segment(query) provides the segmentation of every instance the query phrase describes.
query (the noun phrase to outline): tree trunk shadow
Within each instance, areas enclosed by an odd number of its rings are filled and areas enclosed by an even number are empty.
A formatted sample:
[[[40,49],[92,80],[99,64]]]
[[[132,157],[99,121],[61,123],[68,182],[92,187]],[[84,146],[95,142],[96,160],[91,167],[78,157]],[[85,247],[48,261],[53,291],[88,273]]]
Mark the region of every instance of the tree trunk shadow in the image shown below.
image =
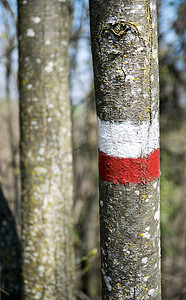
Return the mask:
[[[0,300],[21,300],[21,282],[22,284],[21,275],[21,247],[20,243],[16,229],[16,224],[13,216],[9,208],[8,203],[4,196],[3,192],[0,184]]]

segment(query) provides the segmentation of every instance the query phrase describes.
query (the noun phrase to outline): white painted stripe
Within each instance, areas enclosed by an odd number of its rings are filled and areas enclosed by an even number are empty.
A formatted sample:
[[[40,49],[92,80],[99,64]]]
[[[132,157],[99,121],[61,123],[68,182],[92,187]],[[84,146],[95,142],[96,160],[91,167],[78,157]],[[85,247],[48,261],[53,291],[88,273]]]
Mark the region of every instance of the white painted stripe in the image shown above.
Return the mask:
[[[103,152],[108,155],[117,157],[126,158],[136,158],[142,156],[147,155],[151,152],[159,147],[159,126],[158,117],[156,116],[153,120],[152,124],[150,126],[148,121],[143,121],[141,124],[137,125],[130,121],[127,121],[119,123],[110,123],[109,121],[105,121],[98,119],[98,144],[99,150]]]

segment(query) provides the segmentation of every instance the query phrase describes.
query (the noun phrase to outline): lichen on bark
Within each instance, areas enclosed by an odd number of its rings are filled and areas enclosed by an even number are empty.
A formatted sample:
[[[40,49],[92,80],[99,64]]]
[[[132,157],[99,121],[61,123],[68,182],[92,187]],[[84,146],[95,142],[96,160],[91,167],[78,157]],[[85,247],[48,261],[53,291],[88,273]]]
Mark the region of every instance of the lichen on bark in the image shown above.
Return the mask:
[[[48,0],[42,1],[20,1],[18,3],[19,18],[18,23],[19,55],[19,77],[20,93],[21,157],[22,189],[22,237],[23,259],[23,278],[24,282],[23,299],[74,299],[74,266],[72,216],[72,201],[73,197],[72,180],[72,154],[71,131],[71,122],[69,90],[68,52],[70,20],[70,4],[68,0],[60,2],[56,0],[52,2]]]
[[[91,39],[93,60],[95,89],[97,112],[99,123],[106,127],[109,122],[111,127],[115,124],[122,124],[121,128],[125,128],[124,124],[128,124],[136,128],[147,128],[147,139],[141,139],[140,158],[149,157],[145,151],[149,148],[152,139],[151,132],[155,122],[158,138],[159,99],[158,68],[157,23],[156,0],[128,0],[124,1],[116,0],[105,1],[97,0],[90,0]],[[108,300],[115,299],[151,299],[161,300],[160,263],[160,245],[159,194],[160,190],[159,183],[159,178],[148,182],[121,184],[117,182],[112,182],[103,181],[100,177],[100,213],[102,268],[103,298]],[[101,142],[107,143],[107,132],[110,145],[113,141],[114,152],[118,145],[109,130],[97,130],[104,135],[99,137]],[[135,145],[135,140],[127,139],[133,135],[129,133],[121,137],[127,140],[126,145]],[[119,132],[118,137],[124,133]],[[110,166],[109,172],[113,172]],[[138,134],[143,136],[142,131]],[[157,142],[159,149],[159,138]]]
[[[156,6],[155,1],[109,1],[109,3],[95,0],[94,2],[90,1],[91,12],[91,18],[92,46],[95,77],[95,90],[98,116],[105,120],[114,120],[118,122],[125,120],[130,114],[130,120],[139,123],[139,120],[150,120],[152,111],[157,111],[158,107],[158,78],[157,74],[158,70],[157,35],[156,12]],[[154,110],[151,105],[156,105]],[[151,99],[152,97],[157,99]]]

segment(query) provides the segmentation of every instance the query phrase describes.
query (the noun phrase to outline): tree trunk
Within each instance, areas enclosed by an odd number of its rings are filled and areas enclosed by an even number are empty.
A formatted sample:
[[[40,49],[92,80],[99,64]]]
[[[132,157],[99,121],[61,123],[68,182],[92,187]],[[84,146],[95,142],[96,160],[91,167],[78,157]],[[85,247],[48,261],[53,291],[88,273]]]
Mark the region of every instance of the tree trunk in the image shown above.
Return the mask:
[[[21,130],[21,146],[22,202],[22,236],[23,258],[23,274],[24,286],[23,299],[65,299],[74,299],[74,267],[72,215],[72,156],[71,133],[71,119],[69,95],[69,78],[68,57],[70,14],[70,4],[68,0],[23,1],[19,0],[18,5],[19,18],[18,23],[19,53],[20,114]]]
[[[100,182],[100,211],[103,299],[160,299],[160,228],[159,219],[160,215],[159,198],[159,112],[158,63],[156,5],[156,0],[128,0],[124,1],[114,0],[110,1],[90,0],[91,35],[98,123],[99,170]]]
[[[16,223],[14,218],[9,208],[8,203],[4,195],[0,184],[0,238],[0,296],[0,300],[20,300],[21,296],[21,249],[19,240],[18,235],[16,229]]]
[[[19,198],[19,177],[17,173],[17,165],[18,165],[16,156],[18,148],[14,140],[15,139],[13,126],[12,121],[12,111],[11,107],[10,88],[10,80],[12,63],[11,58],[12,53],[14,49],[14,39],[9,38],[8,41],[9,43],[6,49],[6,93],[7,113],[7,118],[8,132],[9,142],[11,154],[11,164],[13,176],[13,184],[14,190],[13,188],[14,196],[14,214],[16,218],[17,223],[19,223],[20,218],[19,217],[19,207],[20,203]]]

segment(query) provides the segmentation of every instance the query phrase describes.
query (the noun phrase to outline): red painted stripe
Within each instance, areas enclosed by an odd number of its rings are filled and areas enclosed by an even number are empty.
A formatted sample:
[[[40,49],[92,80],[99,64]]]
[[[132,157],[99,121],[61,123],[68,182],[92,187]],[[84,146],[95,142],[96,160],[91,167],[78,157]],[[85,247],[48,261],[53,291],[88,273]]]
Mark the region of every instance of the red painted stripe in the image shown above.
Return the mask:
[[[158,177],[160,174],[159,151],[159,149],[155,149],[157,150],[151,152],[148,156],[136,158],[115,158],[117,157],[107,155],[99,150],[99,174],[102,180],[110,182],[123,184],[126,185],[130,183],[135,183],[144,184],[149,181],[151,181]]]

